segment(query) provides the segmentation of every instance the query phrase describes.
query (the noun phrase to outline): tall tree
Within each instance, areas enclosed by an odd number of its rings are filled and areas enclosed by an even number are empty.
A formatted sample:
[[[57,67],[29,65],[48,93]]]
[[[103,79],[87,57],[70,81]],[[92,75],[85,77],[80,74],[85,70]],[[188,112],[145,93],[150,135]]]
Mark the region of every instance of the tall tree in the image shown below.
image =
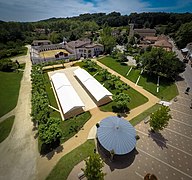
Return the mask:
[[[85,169],[81,169],[83,170],[85,175],[87,179],[88,180],[104,180],[104,178],[105,174],[102,171],[102,167],[104,167],[104,164],[102,160],[99,155],[94,153],[95,154],[93,154],[86,160],[85,161],[86,165]]]
[[[145,71],[151,74],[155,74],[157,75],[166,77],[171,79],[175,79],[178,74],[183,72],[185,69],[185,64],[178,59],[175,53],[176,52],[168,52],[165,50],[161,48],[152,48],[149,52],[147,51],[143,54],[140,57],[140,61]]]
[[[160,108],[150,116],[150,118],[149,122],[150,126],[152,129],[152,130],[157,131],[162,130],[166,127],[167,127],[169,120],[172,118],[170,114],[169,115],[170,108],[166,106],[163,106]]]

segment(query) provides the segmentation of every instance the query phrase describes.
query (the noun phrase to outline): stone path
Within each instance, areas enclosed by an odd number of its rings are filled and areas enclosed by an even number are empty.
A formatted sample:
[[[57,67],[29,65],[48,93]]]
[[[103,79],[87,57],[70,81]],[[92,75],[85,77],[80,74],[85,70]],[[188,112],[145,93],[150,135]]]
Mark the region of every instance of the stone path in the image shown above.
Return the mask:
[[[25,69],[21,83],[17,105],[14,111],[15,118],[13,126],[11,131],[9,135],[0,145],[0,180],[30,180],[37,179],[36,172],[36,165],[37,149],[37,142],[34,137],[35,133],[32,131],[33,127],[33,122],[32,124],[30,115],[31,111],[31,80],[30,76],[31,70],[31,62],[29,56],[29,50],[27,55],[22,57],[17,58],[19,62],[25,62],[26,64]]]
[[[38,175],[39,179],[45,179],[59,160],[61,157],[85,142],[87,139],[90,131],[93,126],[98,122],[104,118],[108,116],[115,115],[117,115],[111,112],[103,112],[98,109],[100,108],[95,108],[89,111],[92,115],[91,119],[84,125],[83,130],[80,130],[77,134],[77,136],[72,137],[72,138],[63,144],[62,145],[61,149],[63,150],[59,152],[58,154],[56,149],[55,152],[52,152],[43,157],[39,155],[37,168],[38,170]],[[110,72],[116,75],[120,76],[121,80],[123,81],[142,94],[147,97],[149,101],[146,103],[130,111],[130,112],[126,118],[128,120],[129,120],[146,110],[155,104],[159,102],[159,99],[145,90],[141,87],[137,86],[133,83],[127,79],[118,74],[100,63],[97,64],[105,68]]]

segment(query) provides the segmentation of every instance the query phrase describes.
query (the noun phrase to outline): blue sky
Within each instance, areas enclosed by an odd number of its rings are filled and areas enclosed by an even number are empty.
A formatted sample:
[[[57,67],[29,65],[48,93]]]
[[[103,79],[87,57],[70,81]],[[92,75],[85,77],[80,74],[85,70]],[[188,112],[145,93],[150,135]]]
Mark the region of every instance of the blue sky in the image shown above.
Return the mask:
[[[9,21],[34,21],[51,18],[52,17],[67,17],[76,16],[80,14],[87,13],[91,13],[102,12],[109,13],[114,11],[129,15],[132,12],[139,12],[137,13],[144,12],[192,12],[192,0],[0,0],[0,20]]]

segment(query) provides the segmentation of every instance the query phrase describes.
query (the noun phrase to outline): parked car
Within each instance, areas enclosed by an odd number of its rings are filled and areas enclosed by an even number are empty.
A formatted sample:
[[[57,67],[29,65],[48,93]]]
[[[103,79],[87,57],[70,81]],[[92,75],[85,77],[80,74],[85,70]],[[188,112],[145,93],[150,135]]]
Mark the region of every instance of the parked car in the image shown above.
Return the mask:
[[[189,60],[185,58],[186,59],[183,59],[184,64],[185,63],[188,63]]]

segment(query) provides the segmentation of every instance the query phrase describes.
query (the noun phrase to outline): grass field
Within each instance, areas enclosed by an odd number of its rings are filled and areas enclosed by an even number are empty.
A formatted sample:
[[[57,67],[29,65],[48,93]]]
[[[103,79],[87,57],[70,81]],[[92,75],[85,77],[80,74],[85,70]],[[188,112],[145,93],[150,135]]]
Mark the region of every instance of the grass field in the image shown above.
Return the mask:
[[[13,126],[15,116],[12,116],[8,118],[7,119],[0,123],[0,143],[5,140],[8,136],[12,128],[12,124]]]
[[[55,57],[55,53],[56,54],[59,52],[63,52],[69,54],[71,54],[69,52],[64,49],[57,49],[55,50],[51,50],[40,52],[39,56],[42,58],[43,58]]]
[[[139,82],[138,85],[143,87],[145,89],[159,98],[168,101],[172,99],[179,94],[176,86],[174,82],[171,82],[164,78],[160,78],[160,81],[159,92],[157,92],[157,76],[150,76],[146,74],[142,74]],[[130,80],[135,83],[136,83],[137,79],[138,78],[140,74],[140,70],[136,69],[133,68],[128,76],[126,75],[130,67],[126,65],[123,65],[121,64],[111,57],[105,57],[99,60],[99,61],[105,65],[112,69],[126,78]]]
[[[62,157],[53,169],[49,175],[46,179],[47,180],[62,180],[60,179],[66,180],[70,172],[71,172],[75,165],[76,165],[83,160],[84,160],[91,155],[94,151],[95,145],[94,140],[87,140],[86,142],[75,149],[69,153]]]
[[[22,78],[23,73],[21,72],[15,73],[17,72],[0,72],[0,81],[1,79],[0,88],[0,117],[4,115],[10,111],[16,106],[19,93],[20,86],[20,82]]]

